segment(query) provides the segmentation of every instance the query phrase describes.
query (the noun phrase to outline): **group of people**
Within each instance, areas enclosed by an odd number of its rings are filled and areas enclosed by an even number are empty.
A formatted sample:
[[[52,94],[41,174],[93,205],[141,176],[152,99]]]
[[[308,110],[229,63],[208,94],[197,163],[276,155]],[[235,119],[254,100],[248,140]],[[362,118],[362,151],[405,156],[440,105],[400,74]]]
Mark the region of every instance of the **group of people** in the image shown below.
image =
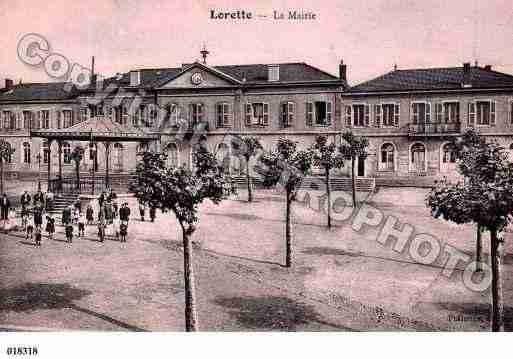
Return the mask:
[[[41,242],[43,226],[43,218],[46,217],[46,230],[52,237],[55,230],[55,221],[52,215],[47,210],[52,197],[44,193],[40,189],[32,196],[26,191],[20,196],[21,214],[21,228],[26,232],[26,239],[35,239],[36,246],[41,246]],[[18,226],[15,222],[15,213],[14,208],[9,209],[13,215],[9,215],[7,219],[4,216],[4,207],[10,207],[10,203],[5,194],[3,195],[2,202],[2,218],[4,221],[4,229],[7,230],[13,229]]]

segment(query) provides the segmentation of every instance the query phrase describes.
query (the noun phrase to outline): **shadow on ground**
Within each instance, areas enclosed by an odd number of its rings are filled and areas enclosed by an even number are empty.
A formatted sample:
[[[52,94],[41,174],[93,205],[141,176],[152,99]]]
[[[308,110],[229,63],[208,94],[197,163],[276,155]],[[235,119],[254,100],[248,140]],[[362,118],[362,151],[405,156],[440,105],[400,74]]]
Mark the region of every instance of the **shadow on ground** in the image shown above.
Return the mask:
[[[259,220],[264,219],[260,217],[255,215],[238,213],[220,213],[206,212],[205,215],[226,217],[237,220],[247,220],[245,221]]]
[[[455,312],[463,316],[462,320],[471,321],[469,320],[480,321],[489,321],[491,317],[491,304],[475,303],[460,303],[440,302],[436,304],[437,306],[448,311]],[[508,306],[504,306],[504,319],[505,331],[513,331],[513,307]]]
[[[119,321],[106,315],[75,305],[73,302],[91,294],[90,291],[74,287],[68,284],[27,283],[20,286],[11,288],[0,289],[0,311],[28,312],[38,310],[47,310],[72,309],[95,317],[104,320],[121,328],[133,331],[144,331],[146,330]]]
[[[329,326],[333,329],[351,331],[352,329],[325,321],[317,314],[312,306],[292,300],[286,297],[270,296],[262,297],[220,297],[215,300],[215,303],[229,309],[229,315],[235,318],[244,328],[248,329],[269,330],[288,331],[305,330],[300,327],[313,322],[320,324]]]

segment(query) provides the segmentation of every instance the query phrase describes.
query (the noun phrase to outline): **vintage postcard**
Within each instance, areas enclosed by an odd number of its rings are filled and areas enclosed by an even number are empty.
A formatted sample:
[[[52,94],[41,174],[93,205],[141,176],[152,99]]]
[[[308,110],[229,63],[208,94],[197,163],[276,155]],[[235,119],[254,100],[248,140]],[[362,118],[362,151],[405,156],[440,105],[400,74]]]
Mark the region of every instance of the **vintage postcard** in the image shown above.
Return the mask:
[[[129,332],[215,332],[230,337],[226,332],[308,332],[304,340],[318,336],[315,332],[338,332],[337,339],[351,341],[349,332],[393,332],[399,339],[404,332],[496,332],[513,330],[513,10],[509,2],[372,0],[358,1],[248,1],[23,0],[0,2],[2,31],[0,61],[0,287],[0,357],[59,357],[59,345],[37,339],[71,334],[78,342],[75,354],[102,357],[161,357],[134,349],[138,340],[152,340],[152,333],[131,336]],[[88,334],[124,341],[125,353],[104,353],[101,345],[83,345]]]

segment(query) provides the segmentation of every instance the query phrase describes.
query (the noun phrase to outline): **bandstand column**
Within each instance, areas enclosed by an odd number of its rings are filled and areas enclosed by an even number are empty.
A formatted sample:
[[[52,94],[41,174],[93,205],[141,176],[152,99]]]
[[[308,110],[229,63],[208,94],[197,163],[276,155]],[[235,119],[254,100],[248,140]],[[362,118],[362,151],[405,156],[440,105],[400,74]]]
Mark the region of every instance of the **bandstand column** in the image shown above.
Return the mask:
[[[59,167],[58,171],[59,185],[59,190],[62,191],[62,142],[61,140],[57,140],[58,146],[58,161]]]
[[[50,191],[51,170],[51,147],[53,140],[54,139],[49,138],[47,139],[48,149],[48,153],[47,172],[47,191]]]
[[[105,143],[104,141],[105,151],[105,163],[106,161],[105,170],[106,168],[105,183],[107,189],[109,186],[109,164],[110,160],[109,156],[110,152],[110,143],[111,142],[107,141]]]

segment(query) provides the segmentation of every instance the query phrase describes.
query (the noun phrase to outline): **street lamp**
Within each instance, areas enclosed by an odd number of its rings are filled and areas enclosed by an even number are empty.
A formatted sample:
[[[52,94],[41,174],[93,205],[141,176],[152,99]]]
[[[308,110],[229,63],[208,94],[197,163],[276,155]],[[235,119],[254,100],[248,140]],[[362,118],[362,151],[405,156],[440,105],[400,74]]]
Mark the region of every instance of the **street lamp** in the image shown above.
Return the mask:
[[[38,192],[42,191],[41,190],[41,157],[42,157],[40,153],[39,152],[36,156],[36,158],[38,161]]]
[[[96,161],[96,149],[95,144],[91,141],[89,145],[90,157],[92,157],[93,161],[92,170],[92,180],[91,195],[94,195],[95,181]]]

